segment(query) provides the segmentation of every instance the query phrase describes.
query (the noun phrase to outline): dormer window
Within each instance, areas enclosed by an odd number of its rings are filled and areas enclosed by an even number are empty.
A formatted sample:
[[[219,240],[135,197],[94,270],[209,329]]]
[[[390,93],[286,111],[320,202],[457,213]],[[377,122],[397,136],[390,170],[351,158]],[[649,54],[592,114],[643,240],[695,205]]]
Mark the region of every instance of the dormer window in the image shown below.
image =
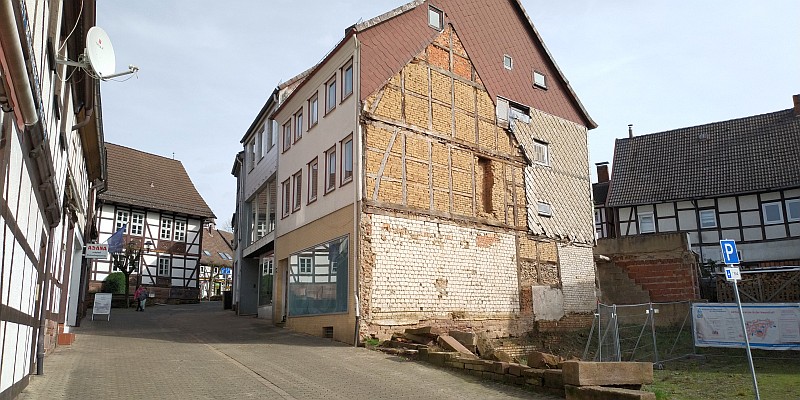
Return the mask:
[[[443,12],[440,10],[432,6],[429,6],[428,18],[429,26],[439,31],[443,30]]]

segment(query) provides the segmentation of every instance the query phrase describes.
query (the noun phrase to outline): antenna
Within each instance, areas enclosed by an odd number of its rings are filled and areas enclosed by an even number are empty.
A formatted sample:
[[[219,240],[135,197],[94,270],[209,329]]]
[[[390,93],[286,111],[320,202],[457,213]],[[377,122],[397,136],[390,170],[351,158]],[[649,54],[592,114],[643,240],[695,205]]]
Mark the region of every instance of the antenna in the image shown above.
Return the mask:
[[[96,26],[89,29],[86,39],[86,46],[83,53],[79,55],[78,61],[74,61],[58,59],[57,63],[78,67],[84,70],[91,76],[96,79],[105,80],[138,72],[139,68],[133,65],[128,65],[128,71],[115,73],[115,55],[112,43],[106,32],[101,28]]]

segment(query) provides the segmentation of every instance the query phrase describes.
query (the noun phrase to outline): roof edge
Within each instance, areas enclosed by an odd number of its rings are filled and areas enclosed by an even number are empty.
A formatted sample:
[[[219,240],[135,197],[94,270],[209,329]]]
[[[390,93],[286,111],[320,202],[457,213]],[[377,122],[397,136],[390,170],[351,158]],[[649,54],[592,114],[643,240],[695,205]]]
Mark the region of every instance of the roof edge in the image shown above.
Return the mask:
[[[389,20],[395,17],[403,14],[415,8],[424,3],[427,0],[414,0],[392,10],[370,19],[356,24],[351,27],[357,31],[363,31],[371,28],[374,26]]]

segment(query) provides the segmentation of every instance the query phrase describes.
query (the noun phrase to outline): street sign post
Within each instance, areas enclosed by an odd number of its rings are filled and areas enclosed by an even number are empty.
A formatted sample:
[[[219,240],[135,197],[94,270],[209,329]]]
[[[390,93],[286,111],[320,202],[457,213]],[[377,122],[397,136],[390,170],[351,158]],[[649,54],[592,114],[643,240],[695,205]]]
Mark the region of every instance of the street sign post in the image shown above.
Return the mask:
[[[755,394],[755,399],[760,400],[760,396],[752,356],[749,340],[749,334],[741,304],[738,288],[738,282],[741,278],[740,270],[737,265],[739,261],[738,251],[734,240],[721,240],[720,243],[723,260],[726,265],[725,269],[726,279],[733,282],[735,298],[739,311],[743,331],[743,336],[745,341],[749,365],[751,372]]]

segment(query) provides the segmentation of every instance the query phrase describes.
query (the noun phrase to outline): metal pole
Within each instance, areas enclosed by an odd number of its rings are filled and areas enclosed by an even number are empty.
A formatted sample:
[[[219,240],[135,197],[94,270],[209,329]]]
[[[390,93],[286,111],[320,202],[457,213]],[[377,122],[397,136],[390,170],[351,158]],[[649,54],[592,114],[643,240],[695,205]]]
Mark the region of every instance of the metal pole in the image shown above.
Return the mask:
[[[745,339],[747,353],[749,365],[751,371],[756,400],[760,400],[760,396],[755,372],[754,367],[746,324],[741,304],[738,288],[738,283],[735,279],[733,282],[734,286],[734,291],[737,304],[739,311],[743,331],[744,341]]]
[[[653,341],[654,357],[654,365],[656,365],[660,371],[661,368],[659,364],[660,363],[658,350],[655,323],[655,311],[652,302],[648,302],[649,310],[649,316],[651,324],[652,337]]]

